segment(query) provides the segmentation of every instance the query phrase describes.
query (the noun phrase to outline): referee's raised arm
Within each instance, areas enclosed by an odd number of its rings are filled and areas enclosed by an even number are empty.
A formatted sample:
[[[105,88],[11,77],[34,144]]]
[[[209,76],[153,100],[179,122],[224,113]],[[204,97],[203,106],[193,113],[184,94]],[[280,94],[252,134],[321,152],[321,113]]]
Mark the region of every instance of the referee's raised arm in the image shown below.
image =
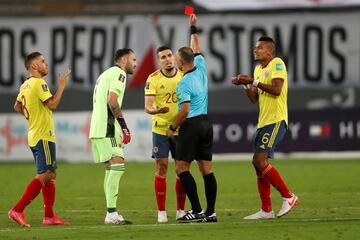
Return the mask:
[[[191,14],[189,18],[190,29],[191,33],[190,46],[195,54],[200,53],[200,48],[198,36],[198,30],[196,26],[197,20],[196,16],[195,14]]]

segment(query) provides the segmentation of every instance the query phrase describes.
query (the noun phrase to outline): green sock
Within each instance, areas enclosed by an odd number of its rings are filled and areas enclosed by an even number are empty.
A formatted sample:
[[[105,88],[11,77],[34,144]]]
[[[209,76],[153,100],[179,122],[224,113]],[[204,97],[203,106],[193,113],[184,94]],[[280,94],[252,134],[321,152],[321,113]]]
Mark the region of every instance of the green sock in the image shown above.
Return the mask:
[[[125,170],[125,164],[123,163],[121,164],[111,164],[106,184],[105,191],[107,208],[116,208],[117,199],[118,197],[119,187],[119,183],[122,176]]]
[[[104,183],[104,187],[103,185],[104,188],[104,192],[106,197],[106,190],[107,182],[110,171],[110,166],[109,166],[108,167],[107,166],[105,170]]]

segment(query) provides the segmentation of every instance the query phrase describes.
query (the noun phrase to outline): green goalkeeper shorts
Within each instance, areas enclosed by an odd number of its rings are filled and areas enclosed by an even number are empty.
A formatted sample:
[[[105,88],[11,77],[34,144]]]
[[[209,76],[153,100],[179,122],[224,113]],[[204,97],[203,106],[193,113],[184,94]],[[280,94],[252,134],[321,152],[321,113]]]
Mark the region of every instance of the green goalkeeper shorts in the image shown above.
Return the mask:
[[[122,145],[120,138],[116,138],[113,137],[109,138],[93,138],[91,139],[92,149],[94,160],[95,163],[101,163],[106,162],[110,160],[114,157],[120,157],[124,158],[123,150]]]

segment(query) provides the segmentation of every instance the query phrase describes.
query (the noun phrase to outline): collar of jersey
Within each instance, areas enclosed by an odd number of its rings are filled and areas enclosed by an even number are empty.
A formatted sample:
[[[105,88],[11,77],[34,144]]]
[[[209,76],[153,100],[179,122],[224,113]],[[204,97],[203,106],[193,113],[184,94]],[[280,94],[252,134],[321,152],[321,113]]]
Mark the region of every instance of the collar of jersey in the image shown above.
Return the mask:
[[[198,68],[195,67],[194,68],[184,73],[183,76],[185,76],[185,75],[194,71]]]

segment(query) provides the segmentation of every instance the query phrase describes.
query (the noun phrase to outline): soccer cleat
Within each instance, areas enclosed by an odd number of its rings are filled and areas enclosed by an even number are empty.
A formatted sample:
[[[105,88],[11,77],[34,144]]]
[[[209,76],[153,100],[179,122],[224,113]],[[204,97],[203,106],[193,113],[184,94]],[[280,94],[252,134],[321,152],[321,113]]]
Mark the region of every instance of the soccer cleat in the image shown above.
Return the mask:
[[[213,214],[209,215],[205,215],[204,219],[202,220],[205,222],[217,222],[217,217],[215,211]]]
[[[183,217],[186,213],[184,210],[177,210],[176,213],[176,220],[177,220]]]
[[[116,212],[112,212],[114,213],[107,213],[105,220],[105,224],[121,225],[125,225],[132,224],[132,222],[128,220],[125,220],[122,215],[121,215]]]
[[[282,206],[277,216],[279,218],[285,215],[291,211],[293,207],[297,205],[299,201],[298,197],[294,194],[293,195],[291,198],[283,198],[283,201]]]
[[[242,219],[249,220],[253,220],[270,219],[274,219],[275,217],[275,215],[273,211],[267,212],[266,212],[261,209],[261,210],[251,215],[245,217]]]
[[[158,218],[157,222],[160,223],[164,223],[168,222],[167,213],[166,211],[158,211]]]
[[[17,212],[13,209],[12,209],[8,211],[8,214],[9,218],[13,220],[20,225],[24,227],[30,227],[30,224],[27,224],[25,218],[24,214],[22,213]]]
[[[190,210],[186,212],[185,215],[178,219],[176,220],[180,223],[185,223],[200,222],[204,222],[205,214],[201,211],[200,213],[196,213],[192,210]]]
[[[44,217],[43,222],[44,225],[69,225],[71,224],[67,221],[65,221],[59,218],[59,217],[55,215],[52,217]]]

